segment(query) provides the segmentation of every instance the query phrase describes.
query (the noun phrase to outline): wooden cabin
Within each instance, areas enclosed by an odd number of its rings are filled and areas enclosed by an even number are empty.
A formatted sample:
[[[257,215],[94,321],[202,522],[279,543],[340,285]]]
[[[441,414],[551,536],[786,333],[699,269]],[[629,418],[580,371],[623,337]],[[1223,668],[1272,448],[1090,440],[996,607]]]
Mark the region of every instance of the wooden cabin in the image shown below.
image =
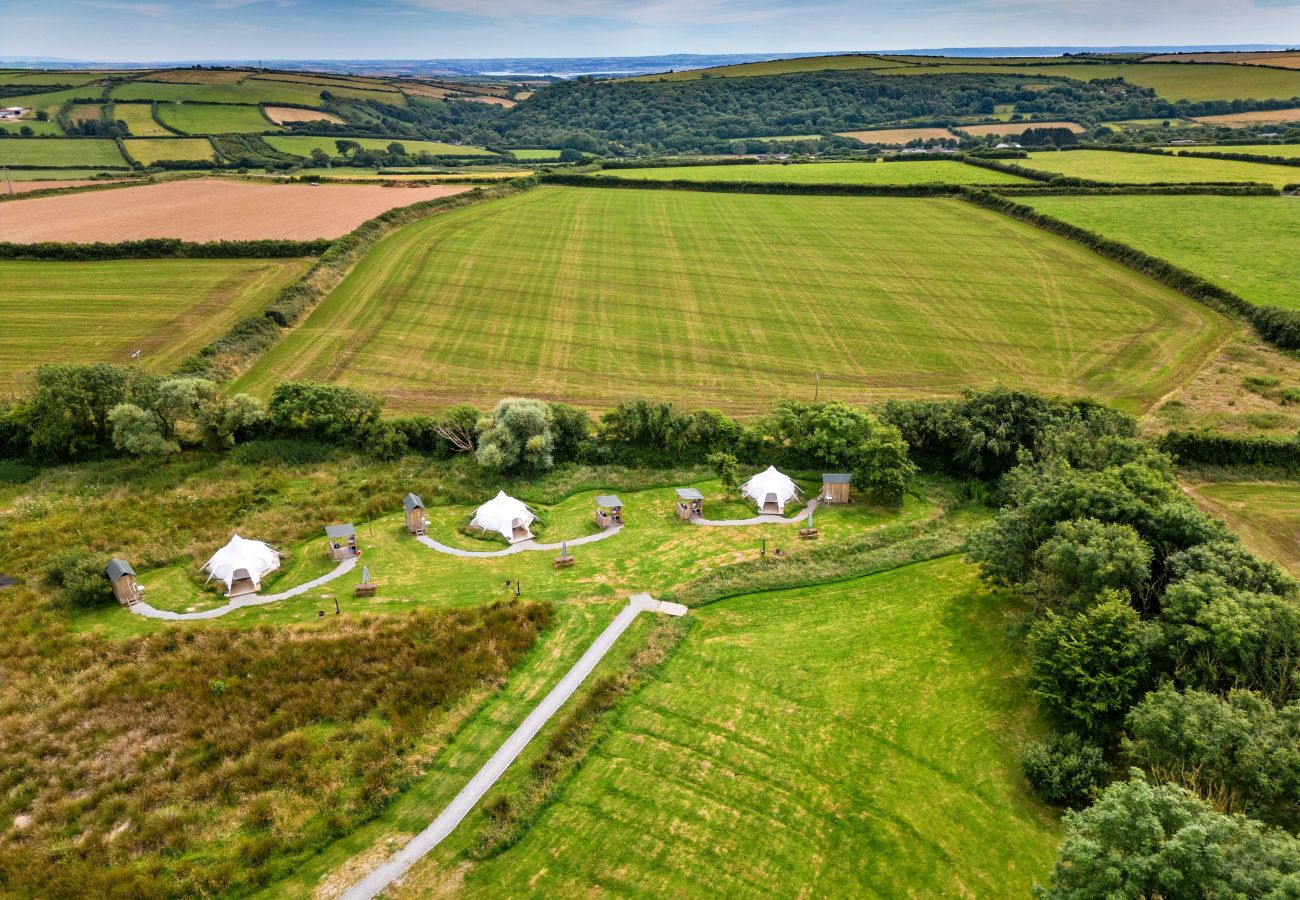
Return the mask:
[[[676,490],[679,499],[676,508],[677,517],[684,520],[689,520],[702,517],[702,511],[703,497],[699,490],[692,488],[680,488]]]
[[[621,500],[617,496],[611,495],[596,496],[595,522],[601,529],[624,525]]]
[[[330,557],[335,561],[341,561],[348,558],[359,556],[360,552],[357,543],[355,527],[351,524],[339,524],[325,527]]]
[[[845,503],[850,502],[851,474],[823,474],[823,485],[820,500],[826,504]]]
[[[136,573],[129,563],[121,559],[113,558],[106,567],[105,573],[112,586],[113,593],[118,601],[128,607],[133,605],[141,599],[143,588],[136,582]]]
[[[424,504],[420,497],[412,493],[408,493],[403,501],[407,531],[413,535],[426,535],[428,522]]]

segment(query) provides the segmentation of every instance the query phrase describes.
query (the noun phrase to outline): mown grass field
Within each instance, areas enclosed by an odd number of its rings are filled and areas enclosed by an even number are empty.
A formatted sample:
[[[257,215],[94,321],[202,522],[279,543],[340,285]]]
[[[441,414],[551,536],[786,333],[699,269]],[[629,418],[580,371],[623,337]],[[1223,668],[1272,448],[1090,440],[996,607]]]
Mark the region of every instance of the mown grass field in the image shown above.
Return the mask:
[[[21,135],[23,127],[30,128],[33,135],[40,136],[48,136],[63,135],[63,130],[54,119],[43,121],[30,118],[16,121],[8,121],[0,126],[0,131],[14,135]]]
[[[59,90],[2,98],[5,106],[19,106],[39,111],[44,109],[52,119],[65,102],[76,100],[92,101],[102,97],[104,89],[94,85],[75,87]]]
[[[1229,526],[1238,533],[1252,550],[1286,567],[1294,575],[1300,578],[1300,481],[1225,481],[1196,481],[1187,485],[1187,492],[1208,512],[1226,520]]]
[[[74,179],[86,179],[105,172],[103,168],[90,168],[88,169],[6,169],[0,182],[5,179],[16,182],[45,181],[58,181]],[[106,173],[121,176],[123,172],[119,171],[113,172]]]
[[[1183,148],[1179,153],[1193,155],[1212,153],[1237,153],[1270,157],[1279,157],[1291,159],[1300,158],[1300,144],[1263,144],[1259,145],[1226,145]],[[1300,168],[1296,174],[1300,178]]]
[[[128,164],[121,154],[115,141],[107,139],[53,138],[19,138],[0,141],[0,164],[7,166],[72,167],[93,167],[97,166],[127,168]]]
[[[1103,182],[1120,183],[1137,183],[1256,182],[1278,187],[1300,182],[1300,168],[1272,164],[1196,157],[1132,153],[1098,150],[1078,150],[1078,151],[1035,153],[1028,159],[1015,161],[1017,165],[1040,171]]]
[[[205,138],[173,138],[135,138],[125,139],[123,143],[127,153],[130,157],[145,165],[150,165],[160,160],[206,161],[213,159],[215,154],[211,142]]]
[[[1014,175],[967,165],[955,160],[925,160],[883,163],[878,161],[789,164],[690,166],[635,169],[611,169],[598,172],[598,176],[638,180],[668,181],[677,180],[702,182],[707,181],[762,182],[808,184],[857,184],[908,185],[935,182],[957,184],[1023,184],[1029,181]]]
[[[1230,326],[1222,317],[1069,242],[956,200],[767,196],[660,191],[542,188],[506,199],[457,210],[406,227],[378,244],[330,297],[237,383],[264,394],[280,380],[305,377],[336,381],[385,395],[393,409],[431,409],[468,401],[488,406],[501,396],[520,392],[604,409],[619,400],[646,397],[751,414],[784,397],[812,397],[814,373],[821,373],[821,396],[852,400],[955,393],[967,386],[1005,383],[1050,392],[1096,395],[1129,410],[1142,409],[1188,376],[1225,337]],[[880,165],[924,168],[933,162]]]
[[[164,103],[157,106],[157,116],[160,121],[174,130],[188,134],[215,134],[272,132],[282,130],[280,126],[273,123],[265,117],[258,106],[180,104]]]
[[[558,149],[511,149],[511,153],[519,160],[532,161],[553,161],[559,159],[561,151]]]
[[[434,155],[477,156],[494,155],[489,151],[481,147],[420,140],[406,140],[399,138],[384,139],[376,138],[356,138],[342,136],[338,139],[351,140],[369,150],[385,150],[391,143],[400,143],[410,153],[426,152]],[[265,142],[281,152],[304,157],[309,156],[314,149],[319,149],[333,157],[339,156],[334,137],[323,136],[269,136]]]
[[[151,103],[115,103],[114,108],[114,118],[126,123],[131,135],[137,137],[155,137],[170,136],[171,132],[159,124],[153,117]]]
[[[86,262],[0,261],[0,291],[5,299],[6,326],[0,336],[0,382],[11,387],[22,374],[45,362],[88,363],[103,361],[125,366],[136,349],[144,350],[139,364],[153,371],[167,371],[243,316],[256,314],[268,304],[278,289],[305,269],[304,260],[123,260]]]
[[[1300,108],[1293,107],[1288,109],[1272,110],[1263,110],[1199,117],[1196,121],[1206,124],[1232,126],[1245,126],[1263,123],[1274,124],[1300,122]]]
[[[1128,244],[1187,269],[1256,303],[1300,309],[1300,297],[1296,290],[1300,276],[1300,204],[1291,198],[1275,197],[1179,196],[1107,196],[1077,197],[1025,197],[1021,202],[1068,222]]]
[[[744,897],[759,894],[857,897],[1022,896],[1049,872],[1060,834],[1053,815],[1033,798],[1014,761],[1021,745],[1039,731],[1023,681],[1022,666],[1010,651],[1001,627],[1007,601],[982,589],[971,567],[951,557],[833,585],[735,598],[692,612],[692,629],[654,681],[615,709],[609,730],[556,800],[515,846],[493,859],[459,868],[436,856],[413,870],[397,897],[429,896],[454,873],[459,895]]]
[[[119,85],[112,90],[112,97],[117,100],[200,101],[206,103],[235,104],[292,104],[316,106],[321,104],[321,92],[328,89],[336,95],[359,99],[378,99],[396,105],[402,105],[405,99],[399,92],[374,90],[253,77],[237,83],[170,83],[138,80]]]

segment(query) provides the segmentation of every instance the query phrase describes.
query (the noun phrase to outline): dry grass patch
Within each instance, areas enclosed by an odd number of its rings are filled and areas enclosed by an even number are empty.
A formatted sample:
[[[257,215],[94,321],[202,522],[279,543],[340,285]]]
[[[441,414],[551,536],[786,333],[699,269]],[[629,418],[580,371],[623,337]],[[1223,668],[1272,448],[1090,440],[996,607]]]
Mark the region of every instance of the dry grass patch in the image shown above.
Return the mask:
[[[855,139],[865,144],[904,145],[915,140],[946,139],[956,139],[956,135],[946,128],[896,128],[892,129],[877,129],[837,133],[841,136]]]
[[[1300,480],[1226,480],[1196,480],[1185,483],[1184,489],[1207,513],[1224,519],[1232,530],[1240,535],[1251,550],[1286,567],[1294,576],[1300,576]]]
[[[267,106],[263,108],[263,113],[276,124],[284,124],[302,122],[323,121],[336,124],[342,124],[343,120],[333,114],[317,110],[306,109],[291,107]]]
[[[1290,108],[1278,110],[1265,110],[1198,117],[1196,121],[1207,124],[1230,126],[1248,126],[1262,123],[1266,124],[1300,122],[1300,108]]]
[[[1009,121],[1002,123],[975,125],[966,125],[958,126],[960,130],[977,137],[993,135],[998,136],[1017,136],[1030,129],[1047,128],[1065,128],[1074,133],[1083,133],[1086,129],[1078,123],[1067,121]]]

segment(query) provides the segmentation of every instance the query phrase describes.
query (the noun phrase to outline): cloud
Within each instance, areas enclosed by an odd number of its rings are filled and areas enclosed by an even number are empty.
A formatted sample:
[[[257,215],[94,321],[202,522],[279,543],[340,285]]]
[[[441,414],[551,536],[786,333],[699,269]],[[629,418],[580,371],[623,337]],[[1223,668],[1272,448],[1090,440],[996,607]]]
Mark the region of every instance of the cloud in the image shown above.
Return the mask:
[[[506,19],[537,17],[560,19],[597,19],[647,26],[762,24],[795,17],[803,18],[821,11],[824,7],[764,0],[652,0],[644,3],[633,0],[499,0],[490,4],[477,0],[396,0],[402,4],[430,11]]]
[[[122,0],[89,0],[88,6],[120,12],[124,12],[156,17],[162,16],[171,10],[171,6],[166,3],[132,2],[122,2]]]
[[[213,9],[222,10],[230,10],[243,8],[249,6],[263,4],[272,4],[279,7],[284,8],[290,7],[294,5],[295,0],[212,0],[210,5]]]

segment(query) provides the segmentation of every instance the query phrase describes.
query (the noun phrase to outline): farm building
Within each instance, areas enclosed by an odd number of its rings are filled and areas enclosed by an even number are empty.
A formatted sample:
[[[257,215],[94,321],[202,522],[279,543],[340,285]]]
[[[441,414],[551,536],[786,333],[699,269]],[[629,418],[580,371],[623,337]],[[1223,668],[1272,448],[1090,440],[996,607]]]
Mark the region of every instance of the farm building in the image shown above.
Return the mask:
[[[599,527],[606,528],[623,525],[622,504],[620,499],[613,495],[602,495],[596,497],[596,522]]]
[[[828,504],[837,503],[846,503],[850,501],[851,474],[837,474],[829,473],[823,475],[823,485],[820,500]]]
[[[471,523],[471,527],[479,528],[482,532],[495,532],[501,534],[508,542],[513,543],[531,539],[533,535],[529,527],[537,518],[524,503],[499,491],[498,495],[477,509]]]
[[[105,573],[112,586],[115,597],[124,605],[129,606],[139,601],[143,588],[136,582],[136,573],[129,563],[121,559],[113,558],[106,567]]]
[[[679,500],[676,507],[676,514],[679,518],[687,520],[702,517],[703,496],[696,488],[680,488],[676,490]]]
[[[328,542],[329,554],[333,560],[337,561],[361,555],[357,544],[355,528],[351,523],[326,526],[325,530]]]
[[[227,597],[234,597],[254,593],[260,589],[262,577],[279,568],[281,554],[263,542],[244,539],[234,534],[229,543],[216,552],[202,568],[209,573],[208,582],[214,578],[225,583],[227,587]]]
[[[0,119],[19,119],[25,111],[25,108],[21,107],[7,107],[3,108],[0,108]]]
[[[409,493],[403,498],[406,526],[409,533],[415,535],[422,535],[426,533],[428,521],[424,505],[420,497],[413,493]]]
[[[784,515],[786,502],[799,496],[800,491],[797,485],[788,477],[770,465],[765,471],[754,476],[742,486],[741,492],[743,496],[755,501],[760,514],[773,514]]]

